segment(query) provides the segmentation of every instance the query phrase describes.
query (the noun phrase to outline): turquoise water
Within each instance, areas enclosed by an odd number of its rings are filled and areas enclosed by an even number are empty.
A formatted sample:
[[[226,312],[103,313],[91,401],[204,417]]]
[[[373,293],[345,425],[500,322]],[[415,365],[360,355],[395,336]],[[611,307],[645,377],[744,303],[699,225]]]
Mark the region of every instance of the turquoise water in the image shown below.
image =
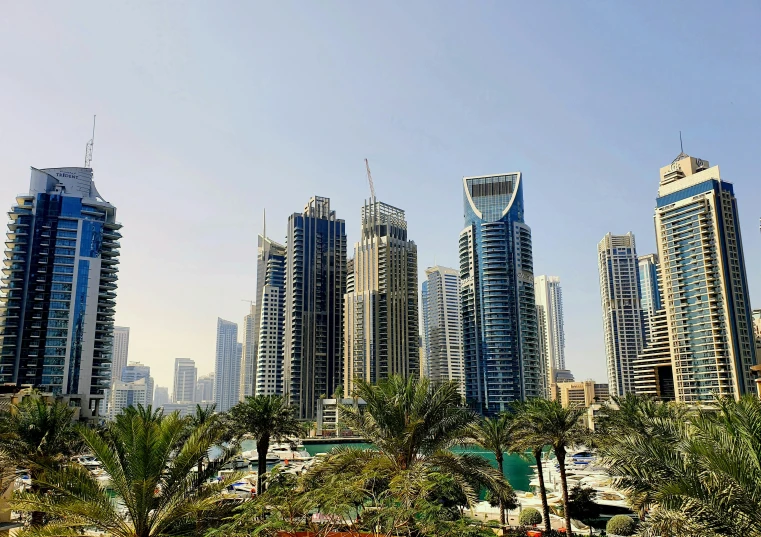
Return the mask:
[[[530,464],[522,455],[514,454],[509,454],[504,456],[504,473],[505,477],[514,489],[520,491],[529,491],[532,471]],[[328,452],[333,448],[341,446],[362,449],[370,448],[371,444],[348,444],[326,443],[324,444],[306,444],[305,449],[312,455]],[[455,452],[467,452],[479,455],[485,458],[496,468],[496,459],[493,453],[480,450],[480,448],[472,447],[474,448],[456,448],[452,450]]]

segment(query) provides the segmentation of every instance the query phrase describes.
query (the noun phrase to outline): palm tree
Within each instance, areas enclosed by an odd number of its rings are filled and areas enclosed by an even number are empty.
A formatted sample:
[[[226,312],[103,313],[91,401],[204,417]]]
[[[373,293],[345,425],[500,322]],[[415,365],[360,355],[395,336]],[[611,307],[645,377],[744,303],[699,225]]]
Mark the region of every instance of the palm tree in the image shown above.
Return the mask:
[[[261,494],[264,490],[264,477],[266,473],[266,457],[271,440],[282,441],[305,436],[305,426],[297,420],[294,409],[288,405],[283,397],[272,395],[248,396],[245,401],[239,403],[230,410],[230,419],[242,432],[249,433],[255,437],[258,457],[257,488],[257,493]]]
[[[543,470],[543,449],[549,443],[546,433],[542,427],[542,421],[531,417],[542,413],[542,408],[536,408],[542,405],[541,399],[532,399],[525,402],[519,402],[514,405],[513,410],[515,414],[515,448],[524,451],[530,450],[536,462],[538,475],[540,494],[545,532],[549,534],[551,530],[550,512]]]
[[[639,530],[641,535],[661,535],[669,537],[680,535],[747,537],[761,537],[761,457],[761,400],[750,395],[737,401],[722,398],[709,407],[687,413],[668,404],[656,415],[641,417],[639,430],[633,429],[619,438],[617,443],[606,443],[600,450],[609,473],[616,477],[618,485],[634,494],[646,497],[651,511]]]
[[[462,405],[457,383],[451,382],[433,385],[427,379],[394,377],[380,382],[376,387],[362,380],[357,383],[357,396],[366,402],[364,410],[347,406],[338,407],[342,421],[357,434],[374,445],[374,449],[340,448],[334,449],[326,460],[310,469],[306,477],[318,479],[333,475],[352,475],[367,481],[367,489],[392,491],[397,505],[409,509],[431,481],[431,474],[438,472],[454,477],[470,506],[475,502],[482,487],[486,487],[502,498],[509,498],[511,490],[504,477],[481,456],[467,453],[452,453],[449,448],[462,443],[468,435],[468,428],[475,419],[475,415]]]
[[[586,412],[585,408],[574,406],[564,408],[559,401],[551,401],[544,399],[535,399],[526,404],[523,408],[523,421],[527,423],[528,431],[534,431],[537,441],[542,441],[542,446],[549,444],[552,448],[558,463],[561,482],[564,516],[567,535],[572,536],[572,530],[570,518],[565,460],[568,449],[584,441],[588,435],[586,428],[581,425],[579,420]]]
[[[225,513],[220,503],[220,493],[226,482],[196,488],[195,464],[200,455],[218,442],[218,437],[209,426],[200,426],[189,435],[185,435],[186,422],[175,413],[165,416],[147,409],[139,408],[122,414],[103,432],[85,428],[79,430],[85,444],[100,461],[111,480],[109,488],[116,492],[119,501],[114,502],[110,494],[87,469],[75,463],[45,472],[43,483],[50,494],[20,493],[14,501],[14,509],[22,511],[40,511],[50,515],[51,521],[44,525],[32,527],[27,536],[54,536],[81,535],[84,528],[95,528],[115,537],[148,537],[186,534],[204,529],[212,517],[215,521]],[[202,473],[202,480],[216,474],[217,468],[210,464]],[[232,451],[226,451],[223,458],[231,455]]]
[[[76,454],[82,446],[74,422],[75,409],[59,402],[48,403],[39,394],[32,394],[14,406],[8,411],[0,412],[0,452],[7,459],[15,462],[18,467],[27,469],[31,480],[31,490],[37,492],[42,488],[41,481],[46,470],[56,470],[72,455]],[[38,525],[42,523],[43,512],[32,511],[32,523]]]
[[[504,475],[504,453],[512,450],[514,440],[513,435],[515,424],[512,414],[503,413],[494,418],[482,418],[468,427],[466,434],[467,439],[494,454],[500,474]],[[500,522],[503,527],[506,523],[505,499],[499,498]]]
[[[226,436],[226,425],[223,420],[222,415],[215,412],[216,404],[214,403],[202,407],[200,404],[196,404],[193,414],[189,415],[187,419],[187,436],[192,435],[192,432],[201,427],[207,427],[214,432],[215,435],[223,437],[219,440],[229,440]],[[204,453],[199,458],[197,462],[197,474],[199,478],[196,486],[199,487],[204,483],[201,479],[203,472],[203,464],[208,454]]]

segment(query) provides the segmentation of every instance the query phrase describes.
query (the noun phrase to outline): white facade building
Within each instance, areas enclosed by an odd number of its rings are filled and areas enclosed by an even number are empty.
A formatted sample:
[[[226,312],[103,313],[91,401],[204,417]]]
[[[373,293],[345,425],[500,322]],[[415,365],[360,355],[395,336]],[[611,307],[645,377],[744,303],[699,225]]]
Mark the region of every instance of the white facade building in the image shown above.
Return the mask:
[[[215,402],[214,393],[214,388],[215,382],[214,373],[211,373],[197,378],[195,396],[194,401],[197,403],[210,402]]]
[[[255,391],[256,365],[256,352],[257,346],[255,340],[256,304],[252,303],[250,309],[250,313],[244,317],[242,327],[242,340],[243,351],[241,363],[241,369],[239,393],[240,399],[242,402],[246,397],[254,395]]]
[[[183,403],[194,402],[197,378],[197,369],[193,360],[188,358],[176,358],[174,370],[174,383],[173,402],[178,403]]]
[[[603,320],[609,387],[611,396],[621,396],[635,392],[634,381],[634,365],[644,346],[644,329],[639,287],[638,260],[634,235],[631,232],[625,235],[613,235],[609,232],[598,245],[598,259]]]
[[[557,372],[566,369],[565,362],[565,342],[563,308],[562,290],[559,277],[542,275],[534,278],[535,296],[539,336],[540,353],[547,376],[545,383],[547,387],[558,382]]]
[[[240,371],[240,365],[241,354],[240,345],[237,341],[238,331],[238,324],[218,318],[215,370],[215,386],[214,393],[217,412],[226,412],[239,401]]]
[[[118,381],[114,383],[110,394],[109,411],[108,417],[112,420],[126,407],[141,405],[145,407],[151,403],[149,400],[149,392],[152,387],[146,378],[139,378],[141,379],[129,382]]]
[[[459,386],[460,394],[464,396],[465,391],[461,329],[462,325],[460,307],[460,276],[459,271],[451,268],[436,266],[426,269],[425,273],[427,278],[422,285],[423,340],[424,344],[426,375],[435,382],[455,381]]]
[[[111,375],[112,381],[119,379],[123,368],[128,364],[128,353],[130,329],[129,327],[114,326],[114,332],[112,360],[112,373]]]

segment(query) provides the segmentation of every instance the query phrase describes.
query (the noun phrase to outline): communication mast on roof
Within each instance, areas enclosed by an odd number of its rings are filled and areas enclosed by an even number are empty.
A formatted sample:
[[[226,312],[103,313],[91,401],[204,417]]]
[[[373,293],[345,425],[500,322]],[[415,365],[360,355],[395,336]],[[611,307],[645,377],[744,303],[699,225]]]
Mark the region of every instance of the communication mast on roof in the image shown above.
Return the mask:
[[[94,114],[93,119],[93,127],[92,138],[87,142],[86,149],[85,161],[84,168],[90,168],[93,154],[94,139],[95,127],[95,120],[96,116]]]

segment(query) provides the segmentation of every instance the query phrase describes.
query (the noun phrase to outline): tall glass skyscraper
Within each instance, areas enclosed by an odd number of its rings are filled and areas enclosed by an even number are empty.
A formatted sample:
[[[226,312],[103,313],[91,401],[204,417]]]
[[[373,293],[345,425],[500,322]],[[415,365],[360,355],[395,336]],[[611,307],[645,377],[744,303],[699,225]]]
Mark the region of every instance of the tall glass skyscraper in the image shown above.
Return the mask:
[[[195,401],[195,394],[197,379],[197,370],[194,360],[187,358],[175,358],[173,397],[173,402],[178,403],[191,403]]]
[[[535,278],[535,287],[537,316],[539,332],[540,352],[546,374],[545,384],[547,388],[552,384],[557,382],[556,375],[557,371],[565,370],[565,342],[562,291],[559,277],[542,275]]]
[[[505,174],[463,178],[465,227],[459,237],[461,300],[466,397],[470,404],[485,415],[504,411],[511,402],[545,395],[545,373],[540,358],[535,299],[531,231],[524,221],[522,173]]]
[[[238,324],[218,318],[216,351],[215,372],[214,400],[216,404],[216,411],[224,412],[236,404],[239,400],[241,350],[237,341],[238,333]]]
[[[423,337],[426,369],[426,375],[435,382],[455,381],[460,387],[460,393],[464,396],[465,388],[462,352],[460,300],[460,288],[459,271],[451,268],[437,266],[428,268],[425,272],[427,277],[422,286]]]
[[[105,412],[102,401],[111,381],[113,325],[119,258],[120,224],[115,221],[116,208],[101,197],[94,185],[92,168],[32,169],[29,193],[18,196],[10,212],[0,291],[0,383],[29,384],[43,391],[67,396],[72,404],[80,407],[81,417],[92,419]]]
[[[756,352],[753,334],[750,302],[737,205],[733,185],[722,180],[718,166],[710,167],[708,162],[682,153],[670,164],[660,169],[660,184],[656,201],[655,222],[663,288],[663,295],[669,334],[677,400],[687,403],[700,403],[712,400],[716,395],[738,397],[754,390],[750,369],[756,362]]]
[[[630,232],[625,235],[613,235],[609,233],[598,243],[598,263],[600,280],[601,298],[609,387],[611,396],[620,396],[635,393],[634,380],[634,365],[644,346],[644,329],[640,293],[639,266],[634,235]]]
[[[357,378],[374,384],[393,375],[418,376],[420,372],[419,322],[417,272],[417,246],[408,237],[407,224],[404,211],[373,198],[363,206],[361,214],[362,227],[359,241],[355,244],[352,264],[351,287],[345,298],[345,316],[346,344],[344,350],[345,394],[351,397]]]
[[[257,287],[259,291],[257,302],[258,328],[256,332],[258,337],[255,382],[255,395],[281,395],[283,391],[283,378],[285,314],[285,268],[286,248],[260,234],[259,241],[259,264],[257,278]]]
[[[315,419],[318,399],[321,395],[330,396],[341,383],[342,369],[341,365],[343,329],[343,297],[346,286],[346,243],[345,222],[337,218],[328,198],[312,197],[302,213],[295,213],[289,217],[286,247],[285,310],[285,342],[283,375],[284,393],[300,419]]]

